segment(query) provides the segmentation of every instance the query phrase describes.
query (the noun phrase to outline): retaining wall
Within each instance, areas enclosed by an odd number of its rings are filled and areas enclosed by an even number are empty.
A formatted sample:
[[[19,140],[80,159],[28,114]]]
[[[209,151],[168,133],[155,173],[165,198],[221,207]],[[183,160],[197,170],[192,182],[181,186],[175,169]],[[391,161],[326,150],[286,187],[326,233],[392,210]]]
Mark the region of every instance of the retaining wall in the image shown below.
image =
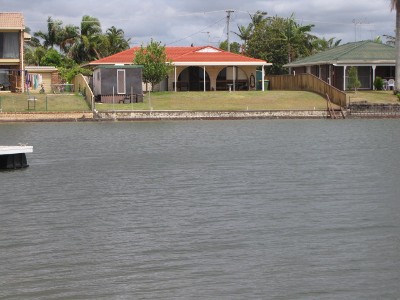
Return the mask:
[[[316,118],[326,118],[328,113],[324,110],[322,111],[316,110],[306,111],[121,111],[99,112],[95,112],[94,117],[97,120],[185,120],[202,119],[206,120],[211,119],[240,119],[281,118],[305,118],[309,119]]]
[[[24,113],[22,112],[2,112],[0,115],[0,122],[16,122],[21,121],[25,122],[34,121],[76,121],[86,121],[93,120],[93,112],[70,112],[66,113],[52,112],[42,112],[44,113],[33,112],[29,113],[29,112]]]

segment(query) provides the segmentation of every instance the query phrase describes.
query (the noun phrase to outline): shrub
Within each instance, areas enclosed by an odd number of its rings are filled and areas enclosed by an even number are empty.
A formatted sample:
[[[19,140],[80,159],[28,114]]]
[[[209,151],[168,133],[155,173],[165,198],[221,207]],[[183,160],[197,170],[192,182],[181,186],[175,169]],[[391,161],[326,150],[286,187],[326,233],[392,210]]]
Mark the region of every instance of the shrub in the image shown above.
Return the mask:
[[[383,87],[384,83],[382,78],[380,77],[376,77],[375,81],[374,82],[374,86],[376,90],[383,90]]]
[[[361,83],[358,78],[358,68],[353,66],[349,68],[348,75],[349,79],[348,86],[349,89],[354,89],[355,92],[357,92],[357,87],[358,89],[361,85]]]

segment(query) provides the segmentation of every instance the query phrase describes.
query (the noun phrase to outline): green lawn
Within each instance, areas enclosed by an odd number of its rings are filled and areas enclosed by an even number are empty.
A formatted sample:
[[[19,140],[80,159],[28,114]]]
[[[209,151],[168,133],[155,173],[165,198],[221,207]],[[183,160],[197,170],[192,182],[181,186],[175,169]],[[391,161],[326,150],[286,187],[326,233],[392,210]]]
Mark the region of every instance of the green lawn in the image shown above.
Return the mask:
[[[89,111],[90,109],[82,96],[76,95],[51,94],[47,95],[43,94],[32,94],[28,95],[24,93],[20,94],[16,93],[0,93],[0,111],[7,112],[28,112],[28,97],[36,97],[35,110],[33,101],[29,101],[29,111],[45,112],[46,111],[52,112],[69,111]]]
[[[218,92],[157,92],[145,95],[143,103],[121,104],[106,104],[96,103],[96,109],[100,111],[115,110],[187,110],[191,111],[214,110],[235,111],[248,110],[326,110],[326,102],[325,98],[314,93],[303,91],[246,91],[230,92],[220,91]],[[89,107],[82,96],[74,95],[53,95],[33,94],[37,98],[35,111],[33,108],[33,102],[30,103],[30,111],[44,112],[45,111],[89,111]],[[370,103],[399,103],[397,96],[393,95],[393,91],[358,91],[357,93],[351,92],[347,93],[351,102],[362,101],[366,101]],[[28,94],[0,93],[0,111],[7,112],[24,112],[28,111]]]
[[[392,93],[394,92],[392,91],[357,91],[356,93],[352,92],[348,92],[347,94],[349,98],[350,102],[366,101],[369,103],[399,103],[398,97]]]
[[[213,110],[238,111],[243,110],[301,110],[326,109],[326,100],[322,97],[314,93],[302,91],[255,91],[225,92],[220,91],[216,92],[156,92],[145,95],[143,103],[125,104],[102,104],[96,103],[96,109],[100,111],[115,110],[148,110],[151,108],[154,110],[188,110],[190,111]]]

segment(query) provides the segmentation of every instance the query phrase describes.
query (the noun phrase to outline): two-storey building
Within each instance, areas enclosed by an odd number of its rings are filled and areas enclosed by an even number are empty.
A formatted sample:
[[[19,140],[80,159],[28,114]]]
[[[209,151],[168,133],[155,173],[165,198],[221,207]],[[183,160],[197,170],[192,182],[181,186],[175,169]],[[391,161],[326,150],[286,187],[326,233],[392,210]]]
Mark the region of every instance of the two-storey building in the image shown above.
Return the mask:
[[[24,54],[24,32],[25,28],[23,15],[22,13],[6,12],[0,12],[0,91],[24,91],[24,64],[23,60]]]

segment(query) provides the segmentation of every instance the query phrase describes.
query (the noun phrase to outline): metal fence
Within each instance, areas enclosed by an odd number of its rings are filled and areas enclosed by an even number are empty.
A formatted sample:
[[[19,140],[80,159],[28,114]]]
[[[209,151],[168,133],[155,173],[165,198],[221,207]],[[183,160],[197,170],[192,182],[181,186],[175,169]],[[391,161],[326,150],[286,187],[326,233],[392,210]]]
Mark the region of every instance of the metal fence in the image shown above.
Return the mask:
[[[74,93],[74,84],[51,84],[51,87],[52,91],[50,91],[54,94],[57,94]]]

